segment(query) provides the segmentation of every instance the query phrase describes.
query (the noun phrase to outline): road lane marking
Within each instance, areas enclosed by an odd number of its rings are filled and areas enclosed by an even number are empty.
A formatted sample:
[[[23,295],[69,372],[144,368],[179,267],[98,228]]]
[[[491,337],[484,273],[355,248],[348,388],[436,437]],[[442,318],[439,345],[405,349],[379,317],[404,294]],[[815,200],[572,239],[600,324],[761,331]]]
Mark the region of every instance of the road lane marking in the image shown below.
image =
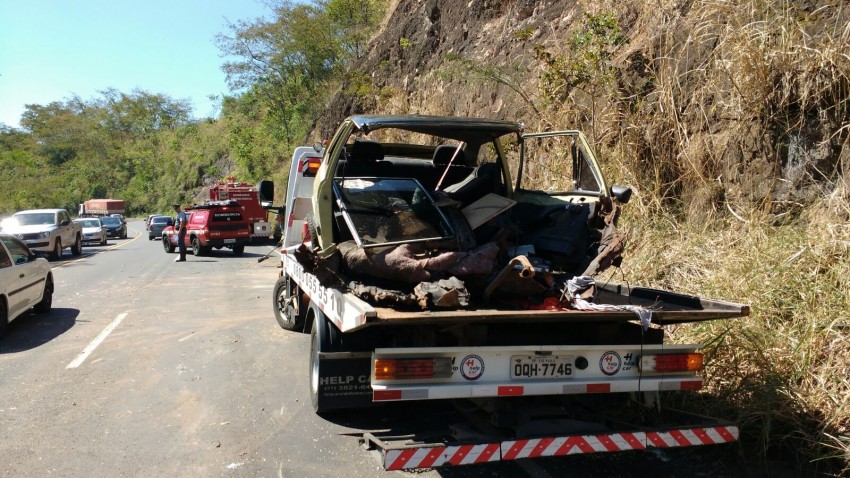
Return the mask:
[[[124,240],[123,242],[115,243],[108,247],[100,249],[98,252],[92,252],[87,254],[83,252],[82,256],[76,259],[51,266],[51,268],[59,268],[82,261],[89,257],[93,256],[100,252],[111,250],[122,247],[133,242],[142,237],[142,234],[137,234],[129,240]],[[133,230],[134,233],[138,231]]]
[[[66,367],[66,369],[71,369],[76,368],[84,362],[85,360],[121,322],[128,315],[126,312],[118,315],[91,343],[70,363]]]

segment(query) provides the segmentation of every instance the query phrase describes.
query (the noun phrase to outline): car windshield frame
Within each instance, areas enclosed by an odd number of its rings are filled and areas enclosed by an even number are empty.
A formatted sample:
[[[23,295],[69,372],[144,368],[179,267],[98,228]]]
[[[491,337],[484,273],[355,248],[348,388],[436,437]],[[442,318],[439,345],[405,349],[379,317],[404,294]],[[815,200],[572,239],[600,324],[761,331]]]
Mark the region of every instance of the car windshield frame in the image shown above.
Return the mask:
[[[109,217],[109,216],[101,219],[101,221],[104,225],[109,226],[119,226],[122,224],[119,218],[113,217]]]
[[[56,224],[56,214],[51,212],[34,212],[30,213],[16,213],[13,217],[18,226],[47,225],[52,225]]]
[[[79,220],[74,221],[82,226],[80,227],[86,227],[95,228],[102,227],[102,223],[99,220],[95,219],[82,219],[80,220]]]
[[[393,178],[375,177],[343,178],[335,178],[333,185],[336,201],[353,238],[358,246],[368,248],[455,238],[455,233],[451,223],[418,180],[411,178]]]

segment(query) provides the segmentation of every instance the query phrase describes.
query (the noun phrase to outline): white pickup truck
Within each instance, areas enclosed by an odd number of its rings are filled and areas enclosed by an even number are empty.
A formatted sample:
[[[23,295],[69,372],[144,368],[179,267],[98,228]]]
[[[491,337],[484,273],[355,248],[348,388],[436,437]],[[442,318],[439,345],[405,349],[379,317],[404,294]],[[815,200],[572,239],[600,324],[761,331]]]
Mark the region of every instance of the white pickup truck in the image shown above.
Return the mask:
[[[71,220],[69,213],[64,209],[36,209],[17,212],[4,222],[2,231],[16,236],[26,244],[31,251],[49,253],[52,259],[57,259],[61,257],[63,249],[70,247],[73,255],[80,255],[82,250],[82,229],[80,225]]]
[[[345,119],[326,148],[298,147],[293,156],[287,192],[280,275],[273,297],[275,317],[285,330],[311,331],[310,379],[312,404],[318,413],[391,401],[466,399],[480,407],[510,408],[518,397],[556,397],[572,423],[595,423],[589,435],[587,426],[552,434],[551,430],[518,440],[517,436],[391,447],[372,435],[370,442],[382,449],[386,469],[407,469],[542,456],[735,442],[739,429],[730,423],[684,414],[649,421],[643,414],[637,422],[605,421],[598,417],[619,410],[633,410],[634,403],[660,408],[660,392],[695,391],[702,387],[703,356],[698,344],[666,344],[663,325],[746,316],[750,309],[744,305],[610,282],[601,273],[621,262],[626,237],[615,227],[621,206],[630,199],[630,188],[608,185],[584,135],[579,130],[525,135],[521,123],[450,117],[362,115]]]

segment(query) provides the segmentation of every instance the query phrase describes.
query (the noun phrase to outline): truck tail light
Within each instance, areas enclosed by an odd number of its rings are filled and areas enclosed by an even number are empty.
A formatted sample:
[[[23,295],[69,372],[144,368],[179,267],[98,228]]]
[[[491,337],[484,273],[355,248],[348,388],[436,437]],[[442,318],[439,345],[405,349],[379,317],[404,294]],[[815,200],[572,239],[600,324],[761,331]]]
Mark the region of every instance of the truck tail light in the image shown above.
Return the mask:
[[[451,358],[447,357],[437,357],[433,358],[397,359],[376,359],[374,363],[374,376],[376,380],[395,380],[416,379],[447,378],[451,376]]]
[[[306,160],[304,169],[303,174],[305,176],[315,176],[321,164],[321,157],[308,157]]]
[[[699,353],[685,353],[681,354],[668,354],[648,355],[641,357],[641,370],[648,372],[668,373],[673,372],[695,372],[703,370],[703,354]]]

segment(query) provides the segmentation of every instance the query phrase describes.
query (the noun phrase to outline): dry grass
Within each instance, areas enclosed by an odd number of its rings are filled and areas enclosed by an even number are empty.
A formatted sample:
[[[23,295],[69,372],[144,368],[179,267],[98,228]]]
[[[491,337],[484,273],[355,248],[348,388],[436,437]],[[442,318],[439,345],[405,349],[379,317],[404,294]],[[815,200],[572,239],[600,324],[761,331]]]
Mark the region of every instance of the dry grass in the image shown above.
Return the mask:
[[[754,311],[749,318],[669,328],[673,341],[709,344],[708,385],[697,406],[737,420],[744,432],[743,445],[767,461],[777,455],[794,458],[802,472],[850,473],[850,300],[850,44],[850,4],[836,0],[791,1],[737,0],[634,0],[617,3],[603,1],[583,4],[592,15],[613,10],[630,42],[615,49],[610,60],[619,70],[615,88],[593,83],[596,109],[618,114],[589,115],[585,94],[578,88],[548,108],[552,118],[568,118],[601,140],[597,151],[616,183],[634,185],[638,191],[622,217],[632,237],[623,272],[631,282],[748,303]],[[569,84],[572,52],[552,46],[549,57],[560,59],[545,66],[541,92],[552,85],[560,74]],[[585,28],[577,21],[572,30]]]

